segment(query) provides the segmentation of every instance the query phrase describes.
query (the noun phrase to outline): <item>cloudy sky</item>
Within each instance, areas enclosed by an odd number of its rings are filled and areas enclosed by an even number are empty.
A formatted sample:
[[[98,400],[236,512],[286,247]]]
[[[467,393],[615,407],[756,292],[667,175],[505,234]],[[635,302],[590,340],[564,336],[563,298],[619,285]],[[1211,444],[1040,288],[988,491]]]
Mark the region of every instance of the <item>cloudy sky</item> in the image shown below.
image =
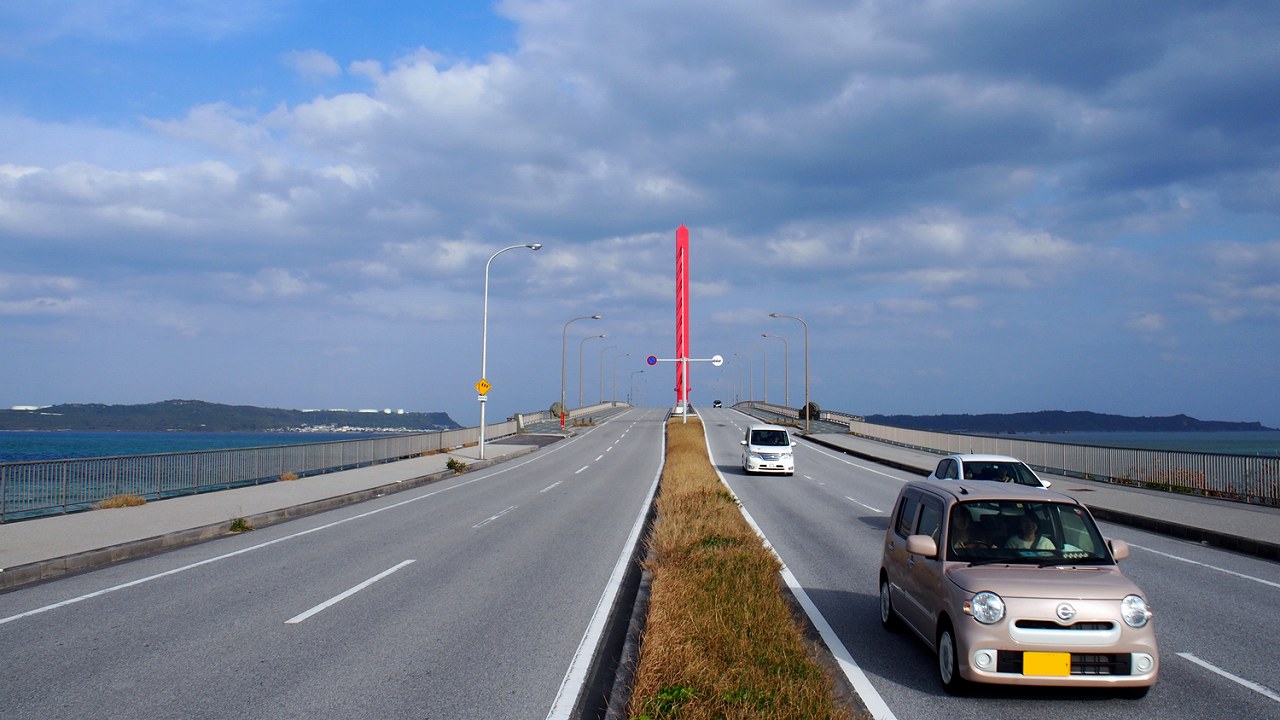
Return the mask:
[[[674,235],[681,223],[691,229],[692,354],[729,358],[724,368],[694,367],[694,403],[754,393],[784,402],[788,358],[792,406],[803,398],[804,326],[770,312],[803,317],[809,328],[811,398],[824,408],[855,413],[988,413],[1056,409],[1280,423],[1280,4],[1262,2],[1047,2],[744,0],[738,2],[523,0],[489,3],[314,0],[8,0],[0,15],[0,406],[76,402],[138,403],[180,398],[291,408],[340,407],[447,411],[462,424],[476,424],[485,260],[506,245],[544,243],[498,256],[489,271],[489,418],[546,408],[559,397],[564,350],[568,403],[587,402],[631,392],[649,406],[672,401],[672,365],[647,368],[645,356],[674,356]]]

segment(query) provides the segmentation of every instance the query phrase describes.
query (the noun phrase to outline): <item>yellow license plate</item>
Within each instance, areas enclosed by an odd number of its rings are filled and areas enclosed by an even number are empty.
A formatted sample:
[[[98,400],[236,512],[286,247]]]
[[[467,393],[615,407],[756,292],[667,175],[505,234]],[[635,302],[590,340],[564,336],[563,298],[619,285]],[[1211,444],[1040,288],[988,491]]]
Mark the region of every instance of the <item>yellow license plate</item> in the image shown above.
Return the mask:
[[[1023,674],[1031,676],[1070,676],[1070,653],[1060,652],[1023,652]]]

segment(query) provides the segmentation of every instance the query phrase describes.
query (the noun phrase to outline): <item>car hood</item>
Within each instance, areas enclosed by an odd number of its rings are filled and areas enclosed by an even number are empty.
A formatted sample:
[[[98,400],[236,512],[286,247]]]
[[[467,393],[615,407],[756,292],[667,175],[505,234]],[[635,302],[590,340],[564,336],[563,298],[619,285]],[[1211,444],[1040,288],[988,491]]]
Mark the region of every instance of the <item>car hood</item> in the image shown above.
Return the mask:
[[[970,592],[991,591],[1008,598],[1120,599],[1129,594],[1141,594],[1140,589],[1114,566],[1056,566],[1043,568],[1033,565],[988,565],[972,567],[962,564],[955,564],[946,570],[947,577],[961,589]]]

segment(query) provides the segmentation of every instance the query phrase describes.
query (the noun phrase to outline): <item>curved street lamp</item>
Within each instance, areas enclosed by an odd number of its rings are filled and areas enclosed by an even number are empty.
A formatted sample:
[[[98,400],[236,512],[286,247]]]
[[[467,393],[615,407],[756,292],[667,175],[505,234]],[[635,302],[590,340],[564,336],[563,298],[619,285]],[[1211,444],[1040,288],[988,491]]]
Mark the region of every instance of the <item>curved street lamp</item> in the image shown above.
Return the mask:
[[[804,326],[804,376],[805,398],[803,410],[805,414],[805,432],[808,433],[810,429],[809,406],[809,358],[808,325],[804,320],[796,316],[777,313],[770,313],[769,317],[778,318],[787,318],[799,321]]]
[[[782,340],[784,344],[784,376],[785,396],[784,403],[786,407],[790,408],[789,391],[789,344],[784,336],[766,333],[762,333],[761,337],[770,337]]]
[[[592,339],[605,338],[606,334],[602,333],[598,335],[584,337],[580,342],[579,365],[579,372],[578,405],[580,409],[583,405],[583,348],[586,341]]]
[[[616,389],[617,367],[617,361],[622,357],[629,357],[632,353],[624,353],[626,354],[615,356],[614,358],[612,378],[612,404],[616,407]]]
[[[599,390],[598,403],[603,405],[603,386],[605,355],[606,352],[611,349],[617,349],[618,345],[612,345],[602,348],[600,352],[599,373]]]
[[[593,315],[576,317],[570,319],[564,324],[562,334],[562,364],[561,383],[560,402],[561,412],[560,425],[562,430],[564,427],[566,412],[565,399],[567,344],[567,330],[569,325],[574,322],[579,320],[592,319],[597,320],[603,317],[598,314]]]
[[[635,375],[644,373],[645,372],[642,368],[641,370],[632,371],[629,377],[629,383],[628,404],[635,406]]]
[[[482,350],[480,380],[476,385],[487,385],[486,377],[487,363],[487,318],[489,275],[490,263],[499,255],[510,250],[525,248],[536,251],[543,247],[540,243],[507,246],[492,254],[485,263],[484,280],[482,322]],[[487,386],[479,393],[480,413],[478,453],[481,460],[486,459],[484,454],[486,430],[485,412],[487,396]]]

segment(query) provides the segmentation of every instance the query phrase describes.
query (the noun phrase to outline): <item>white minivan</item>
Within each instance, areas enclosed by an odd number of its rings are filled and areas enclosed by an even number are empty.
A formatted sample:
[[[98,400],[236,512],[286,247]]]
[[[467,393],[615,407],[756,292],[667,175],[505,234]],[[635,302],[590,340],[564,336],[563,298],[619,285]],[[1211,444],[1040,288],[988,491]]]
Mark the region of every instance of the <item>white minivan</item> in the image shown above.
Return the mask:
[[[747,473],[778,473],[789,475],[794,473],[793,447],[797,444],[790,437],[786,428],[777,425],[763,424],[754,424],[749,426],[741,443],[743,447],[742,456],[742,468]]]

